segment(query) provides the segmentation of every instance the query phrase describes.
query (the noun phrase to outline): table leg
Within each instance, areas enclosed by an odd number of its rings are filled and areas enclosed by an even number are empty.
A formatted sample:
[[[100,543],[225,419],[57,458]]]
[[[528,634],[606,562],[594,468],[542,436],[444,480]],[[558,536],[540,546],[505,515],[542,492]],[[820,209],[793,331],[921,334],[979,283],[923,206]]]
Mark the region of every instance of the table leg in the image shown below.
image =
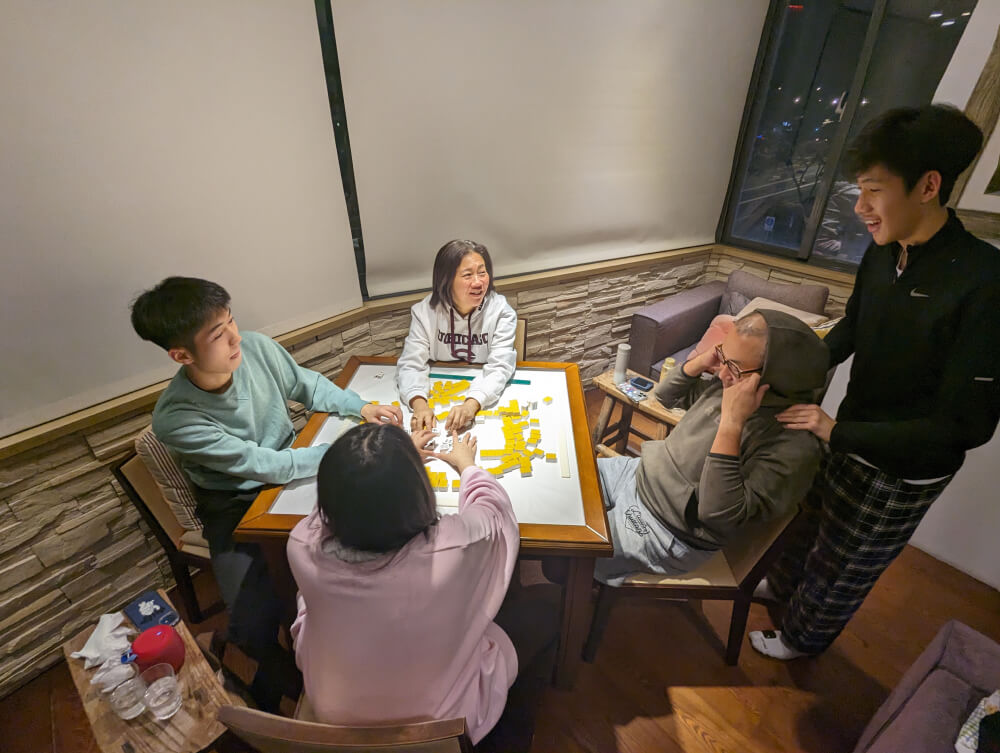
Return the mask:
[[[618,424],[619,438],[616,449],[619,454],[625,454],[627,449],[634,409],[631,405],[623,404],[622,409],[621,417]]]
[[[611,396],[606,395],[603,402],[593,434],[593,441],[594,445],[599,444],[603,439],[615,402]]]
[[[583,646],[589,627],[594,566],[594,558],[571,558],[569,562],[569,571],[564,590],[564,599],[559,649],[554,684],[558,689],[569,690],[574,686],[580,666]]]
[[[662,440],[666,438],[668,434],[668,426],[663,423],[657,422],[656,426],[655,435],[655,440]]]
[[[289,627],[297,614],[296,598],[297,590],[297,585],[291,572],[287,557],[285,539],[274,539],[259,543],[261,550],[267,562],[268,570],[273,585],[284,607],[284,621]]]

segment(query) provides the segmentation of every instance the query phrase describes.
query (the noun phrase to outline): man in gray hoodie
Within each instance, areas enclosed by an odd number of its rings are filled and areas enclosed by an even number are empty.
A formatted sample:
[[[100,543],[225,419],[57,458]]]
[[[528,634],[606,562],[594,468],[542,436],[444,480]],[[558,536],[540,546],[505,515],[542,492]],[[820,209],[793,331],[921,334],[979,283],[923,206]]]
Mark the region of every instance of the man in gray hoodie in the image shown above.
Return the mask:
[[[655,397],[668,408],[687,408],[686,414],[665,440],[644,442],[640,458],[614,457],[597,461],[615,550],[613,558],[598,560],[594,577],[616,587],[631,573],[646,572],[674,575],[695,569],[736,536],[744,525],[784,514],[799,503],[811,485],[821,458],[821,443],[811,433],[788,430],[774,418],[783,408],[804,401],[812,402],[824,384],[830,355],[824,342],[797,318],[777,310],[759,310],[740,319],[721,344],[672,369],[656,388]]]

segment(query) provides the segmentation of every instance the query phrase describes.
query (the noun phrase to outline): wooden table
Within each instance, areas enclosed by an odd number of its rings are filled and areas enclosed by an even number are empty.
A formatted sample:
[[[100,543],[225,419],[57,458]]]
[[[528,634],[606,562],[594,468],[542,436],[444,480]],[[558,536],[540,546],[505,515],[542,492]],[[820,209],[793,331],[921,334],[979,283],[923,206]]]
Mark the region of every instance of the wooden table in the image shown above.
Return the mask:
[[[579,524],[562,525],[547,523],[521,522],[521,557],[533,559],[545,556],[566,560],[568,567],[568,578],[563,591],[561,635],[555,682],[557,687],[570,688],[574,684],[584,641],[589,625],[591,593],[595,558],[611,556],[613,547],[610,541],[594,456],[587,425],[585,405],[578,367],[574,364],[545,362],[518,362],[518,369],[546,370],[564,375],[578,479],[580,501]],[[276,587],[293,614],[296,587],[289,569],[285,548],[288,535],[303,515],[275,514],[270,510],[284,487],[271,487],[261,492],[234,532],[234,539],[259,543],[267,558]],[[379,364],[386,368],[386,384],[394,384],[396,358],[352,356],[336,381],[339,387],[347,387],[360,367],[366,364]],[[295,447],[309,446],[329,415],[318,412],[312,416],[294,443]],[[456,371],[456,364],[436,364],[434,369],[449,368]],[[466,367],[472,374],[477,367]],[[506,404],[502,396],[500,405]]]
[[[108,697],[98,686],[89,684],[96,668],[84,669],[84,660],[70,657],[72,653],[81,649],[95,628],[88,627],[61,646],[73,680],[99,747],[105,753],[196,753],[210,746],[227,729],[216,720],[216,712],[223,705],[245,705],[239,697],[229,695],[221,685],[184,623],[180,622],[174,627],[185,642],[185,660],[178,677],[183,699],[181,709],[168,720],[159,721],[148,710],[131,720],[121,720],[111,708]],[[159,594],[170,603],[162,589]]]
[[[666,408],[651,394],[637,404],[617,388],[612,371],[608,371],[594,378],[594,385],[604,392],[605,396],[593,434],[593,444],[605,443],[610,444],[617,443],[616,449],[621,455],[626,452],[629,434],[634,433],[644,439],[662,440],[667,436],[669,429],[677,424],[685,414],[683,410]],[[633,428],[631,423],[635,410],[657,422],[655,435],[651,437]],[[616,404],[621,404],[621,415],[618,422],[609,426],[610,419]],[[626,373],[630,378],[642,375],[630,370]],[[604,439],[610,435],[609,442]]]

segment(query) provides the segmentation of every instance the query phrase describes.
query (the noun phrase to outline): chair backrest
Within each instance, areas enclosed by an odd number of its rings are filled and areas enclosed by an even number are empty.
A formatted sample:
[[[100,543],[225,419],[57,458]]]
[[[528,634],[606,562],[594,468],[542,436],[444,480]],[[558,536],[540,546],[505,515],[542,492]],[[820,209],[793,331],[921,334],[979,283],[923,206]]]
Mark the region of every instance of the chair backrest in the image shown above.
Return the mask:
[[[138,455],[134,454],[112,470],[118,479],[126,493],[165,548],[164,536],[175,549],[180,548],[180,540],[186,529],[178,521],[145,463]]]
[[[823,314],[829,293],[828,287],[819,285],[778,283],[763,279],[742,270],[734,270],[729,276],[718,313],[723,314],[736,314],[755,298],[761,297],[787,305],[800,310],[816,314]]]
[[[140,456],[160,490],[163,498],[177,521],[185,530],[200,532],[203,526],[196,513],[196,501],[193,488],[167,448],[155,435],[149,427],[138,435],[135,441],[136,452]]]
[[[262,753],[358,753],[362,751],[397,751],[409,753],[466,753],[471,750],[467,737],[464,719],[457,719],[383,727],[346,727],[295,720],[241,707],[224,706],[219,709],[217,719],[238,737],[251,745]]]
[[[514,346],[518,361],[525,361],[526,335],[526,324],[524,320],[520,318],[518,318],[516,326]]]
[[[798,514],[798,507],[787,513],[770,520],[747,525],[723,551],[737,584],[741,584],[769,553],[771,549]]]

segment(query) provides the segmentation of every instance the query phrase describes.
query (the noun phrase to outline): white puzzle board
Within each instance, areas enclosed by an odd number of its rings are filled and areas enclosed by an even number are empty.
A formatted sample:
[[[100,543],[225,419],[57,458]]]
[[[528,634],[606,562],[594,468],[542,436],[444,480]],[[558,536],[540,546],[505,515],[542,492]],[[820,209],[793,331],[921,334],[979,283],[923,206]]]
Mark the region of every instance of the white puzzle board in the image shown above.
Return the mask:
[[[537,419],[541,437],[537,447],[545,453],[556,453],[557,462],[547,462],[544,457],[532,460],[530,477],[523,477],[517,468],[504,474],[499,480],[511,498],[518,521],[526,524],[585,525],[582,498],[565,374],[563,370],[536,368],[518,368],[497,404],[483,410],[492,411],[507,406],[512,399],[522,403],[537,403],[537,407],[529,410],[528,419]],[[347,386],[366,400],[387,404],[399,401],[394,365],[361,364]],[[308,515],[312,510],[316,499],[315,477],[288,483],[277,497],[269,512],[276,514]],[[500,460],[482,457],[482,450],[501,449],[505,446],[501,418],[494,416],[474,425],[471,431],[478,439],[478,465],[488,469],[500,464]],[[433,460],[427,464],[432,472],[446,472],[448,490],[435,492],[439,511],[444,514],[457,512],[459,492],[452,491],[453,482],[459,478],[457,473],[443,461]],[[358,423],[358,419],[344,418],[331,414],[313,440],[312,445],[333,442],[344,432]],[[478,373],[478,367],[431,367],[432,374],[467,377]],[[404,415],[403,427],[410,427],[410,410],[400,405]],[[434,410],[439,414],[449,409],[439,405]],[[552,397],[552,403],[544,404],[544,397]],[[514,384],[523,379],[531,384]],[[444,381],[432,377],[430,382]]]

